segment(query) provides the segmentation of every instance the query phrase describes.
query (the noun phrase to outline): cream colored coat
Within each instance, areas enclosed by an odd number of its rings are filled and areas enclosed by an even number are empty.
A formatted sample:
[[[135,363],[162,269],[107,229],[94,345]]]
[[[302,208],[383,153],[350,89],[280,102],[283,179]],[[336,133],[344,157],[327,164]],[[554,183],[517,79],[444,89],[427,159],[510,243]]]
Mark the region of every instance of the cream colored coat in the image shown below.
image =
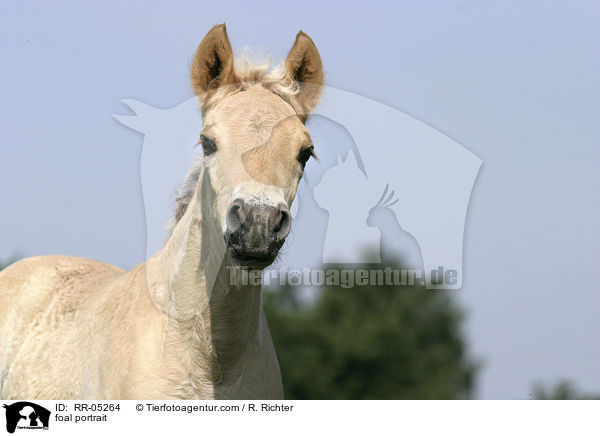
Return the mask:
[[[234,196],[277,204],[282,201],[291,206],[302,171],[295,159],[298,149],[310,139],[303,123],[318,98],[323,79],[320,58],[311,39],[299,32],[280,79],[255,69],[243,74],[233,67],[232,54],[224,25],[214,26],[199,46],[192,68],[192,81],[203,108],[204,128],[217,142],[219,149],[213,157],[205,157],[194,179],[195,186],[164,249],[129,272],[97,261],[63,256],[34,257],[19,261],[0,273],[0,399],[23,399],[263,399],[284,397],[277,359],[261,303],[260,287],[231,285],[229,266],[234,266],[227,253],[223,236],[225,211]]]

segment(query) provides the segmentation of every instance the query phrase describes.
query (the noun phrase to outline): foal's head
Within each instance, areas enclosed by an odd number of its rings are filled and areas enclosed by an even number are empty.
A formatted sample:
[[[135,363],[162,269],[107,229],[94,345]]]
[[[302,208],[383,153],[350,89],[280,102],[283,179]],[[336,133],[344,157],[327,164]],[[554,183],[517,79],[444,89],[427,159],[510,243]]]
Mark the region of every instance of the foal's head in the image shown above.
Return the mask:
[[[291,228],[290,208],[306,163],[313,154],[313,144],[304,123],[319,99],[323,82],[323,70],[318,50],[311,39],[303,32],[299,33],[283,67],[273,70],[257,67],[234,68],[233,53],[226,33],[225,24],[220,24],[212,28],[199,45],[191,70],[192,84],[201,104],[204,125],[200,140],[204,154],[204,176],[209,178],[213,199],[213,213],[224,236],[229,256],[238,264],[264,267],[273,262]]]

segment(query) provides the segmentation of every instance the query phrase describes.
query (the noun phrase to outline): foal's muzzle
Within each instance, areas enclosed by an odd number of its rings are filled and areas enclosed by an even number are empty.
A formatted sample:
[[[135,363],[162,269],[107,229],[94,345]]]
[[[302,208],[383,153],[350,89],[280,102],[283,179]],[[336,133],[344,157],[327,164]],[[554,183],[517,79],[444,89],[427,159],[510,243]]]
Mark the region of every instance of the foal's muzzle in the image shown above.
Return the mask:
[[[240,199],[235,199],[228,209],[226,215],[227,230],[225,238],[229,253],[233,260],[242,265],[263,268],[271,264],[275,259],[291,228],[291,215],[286,205],[281,204],[277,207],[263,204],[249,204]]]

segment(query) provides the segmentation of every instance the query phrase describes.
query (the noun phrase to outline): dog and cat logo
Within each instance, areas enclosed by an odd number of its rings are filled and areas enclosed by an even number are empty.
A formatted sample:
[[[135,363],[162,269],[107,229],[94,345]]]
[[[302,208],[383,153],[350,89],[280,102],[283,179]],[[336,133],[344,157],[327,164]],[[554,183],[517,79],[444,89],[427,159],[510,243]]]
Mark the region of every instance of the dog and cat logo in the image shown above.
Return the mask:
[[[331,87],[324,87],[325,97],[311,117],[308,124],[317,149],[318,161],[307,165],[292,208],[292,237],[295,229],[311,229],[312,238],[287,238],[285,256],[276,265],[287,270],[321,269],[323,265],[354,265],[367,263],[421,271],[427,289],[460,289],[462,284],[464,233],[469,202],[482,159],[452,139],[410,115],[367,97]],[[181,175],[189,172],[191,162],[198,160],[195,145],[203,128],[197,100],[194,96],[169,109],[156,108],[137,100],[127,99],[121,101],[136,115],[113,115],[120,123],[144,135],[140,168],[147,232],[147,259],[165,246],[165,224],[172,218],[172,192],[181,182]]]
[[[31,402],[22,401],[8,405],[4,404],[6,419],[6,429],[10,434],[14,433],[16,429],[48,429],[51,412],[43,407]]]

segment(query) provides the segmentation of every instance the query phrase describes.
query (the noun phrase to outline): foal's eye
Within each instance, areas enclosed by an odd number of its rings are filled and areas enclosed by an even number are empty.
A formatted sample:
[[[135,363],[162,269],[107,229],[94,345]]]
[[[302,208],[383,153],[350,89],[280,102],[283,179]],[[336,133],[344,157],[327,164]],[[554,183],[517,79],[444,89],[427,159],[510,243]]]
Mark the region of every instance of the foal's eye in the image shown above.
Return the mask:
[[[217,148],[216,144],[214,140],[204,135],[200,135],[200,142],[202,146],[204,155],[209,156],[216,152]]]
[[[312,146],[304,147],[302,148],[299,153],[297,159],[303,167],[304,167],[307,162],[310,158],[311,156],[315,156],[314,151],[314,146],[310,145]]]

